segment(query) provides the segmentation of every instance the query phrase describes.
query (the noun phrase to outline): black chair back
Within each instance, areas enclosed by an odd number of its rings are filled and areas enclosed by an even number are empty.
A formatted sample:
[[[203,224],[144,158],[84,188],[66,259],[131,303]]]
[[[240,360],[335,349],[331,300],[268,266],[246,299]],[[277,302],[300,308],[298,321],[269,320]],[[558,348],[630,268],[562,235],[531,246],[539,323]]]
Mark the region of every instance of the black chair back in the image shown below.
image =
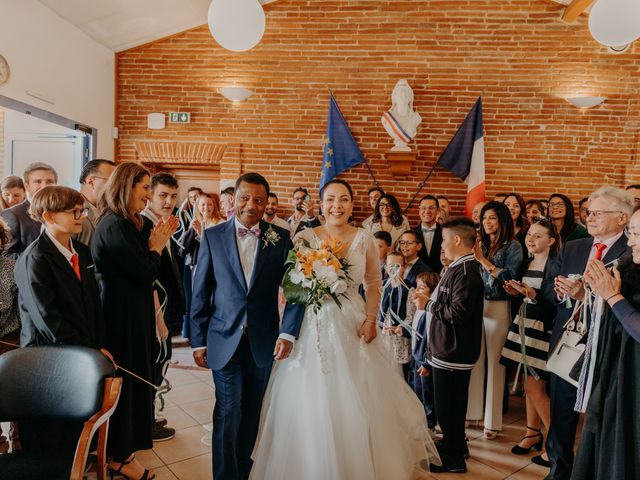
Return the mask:
[[[98,350],[86,347],[57,345],[22,348],[0,355],[0,421],[52,418],[86,421],[100,409],[103,401],[104,379],[115,374],[113,364]]]

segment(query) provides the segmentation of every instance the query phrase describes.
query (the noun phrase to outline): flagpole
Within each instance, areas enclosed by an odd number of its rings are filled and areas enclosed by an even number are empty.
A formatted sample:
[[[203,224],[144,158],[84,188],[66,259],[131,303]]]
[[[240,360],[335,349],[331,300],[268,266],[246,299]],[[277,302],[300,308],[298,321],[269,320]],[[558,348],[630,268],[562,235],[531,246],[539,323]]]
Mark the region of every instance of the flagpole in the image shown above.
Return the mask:
[[[381,188],[379,184],[379,183],[375,177],[367,159],[366,158],[364,154],[362,155],[363,161],[373,182],[374,186],[377,188]],[[339,107],[336,101],[336,106],[338,111],[340,115],[346,123],[347,123]],[[331,97],[335,99],[335,97],[333,94],[332,90],[328,87],[327,88]]]
[[[430,170],[427,176],[426,177],[419,186],[418,189],[411,199],[406,208],[404,209],[403,214],[404,214],[409,210],[413,203],[424,187],[430,178],[435,169],[436,165],[437,167],[438,162],[436,161]]]

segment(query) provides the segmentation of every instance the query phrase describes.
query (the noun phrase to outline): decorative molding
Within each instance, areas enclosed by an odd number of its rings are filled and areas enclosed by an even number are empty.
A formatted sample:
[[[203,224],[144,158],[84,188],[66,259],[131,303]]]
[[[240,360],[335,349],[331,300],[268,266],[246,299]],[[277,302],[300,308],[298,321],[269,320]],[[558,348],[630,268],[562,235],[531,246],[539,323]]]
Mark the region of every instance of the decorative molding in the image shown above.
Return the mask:
[[[141,141],[134,143],[138,160],[146,163],[179,164],[204,164],[220,166],[228,146],[227,144],[217,143],[201,143],[167,142]]]

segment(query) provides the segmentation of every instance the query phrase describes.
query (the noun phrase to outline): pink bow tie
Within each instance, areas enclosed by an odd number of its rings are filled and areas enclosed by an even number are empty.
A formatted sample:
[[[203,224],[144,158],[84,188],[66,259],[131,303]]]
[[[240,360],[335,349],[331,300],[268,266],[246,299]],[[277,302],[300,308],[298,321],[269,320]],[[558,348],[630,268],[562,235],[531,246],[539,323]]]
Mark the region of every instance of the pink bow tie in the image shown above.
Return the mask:
[[[248,235],[252,235],[256,237],[257,238],[259,238],[260,234],[260,229],[248,229],[240,227],[239,229],[238,227],[238,235],[241,239]]]

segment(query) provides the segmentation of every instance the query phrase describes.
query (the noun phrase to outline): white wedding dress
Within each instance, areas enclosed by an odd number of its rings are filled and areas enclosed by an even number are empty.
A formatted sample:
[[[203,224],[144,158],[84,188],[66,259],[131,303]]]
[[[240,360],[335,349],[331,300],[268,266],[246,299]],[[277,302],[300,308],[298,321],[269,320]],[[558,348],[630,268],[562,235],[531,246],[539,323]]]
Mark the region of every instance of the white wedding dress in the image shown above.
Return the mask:
[[[263,403],[258,439],[253,454],[254,464],[249,479],[256,480],[409,480],[420,460],[425,459],[440,463],[435,446],[428,432],[423,406],[401,376],[392,368],[379,336],[368,345],[356,335],[357,330],[365,318],[365,304],[357,290],[362,282],[367,288],[367,312],[376,313],[380,294],[380,269],[377,249],[373,235],[359,228],[347,253],[351,282],[347,291],[348,298],[341,298],[342,308],[329,298],[315,314],[312,308],[307,308],[298,340],[289,359],[275,363]],[[297,238],[311,239],[316,235],[311,228],[300,233]]]

